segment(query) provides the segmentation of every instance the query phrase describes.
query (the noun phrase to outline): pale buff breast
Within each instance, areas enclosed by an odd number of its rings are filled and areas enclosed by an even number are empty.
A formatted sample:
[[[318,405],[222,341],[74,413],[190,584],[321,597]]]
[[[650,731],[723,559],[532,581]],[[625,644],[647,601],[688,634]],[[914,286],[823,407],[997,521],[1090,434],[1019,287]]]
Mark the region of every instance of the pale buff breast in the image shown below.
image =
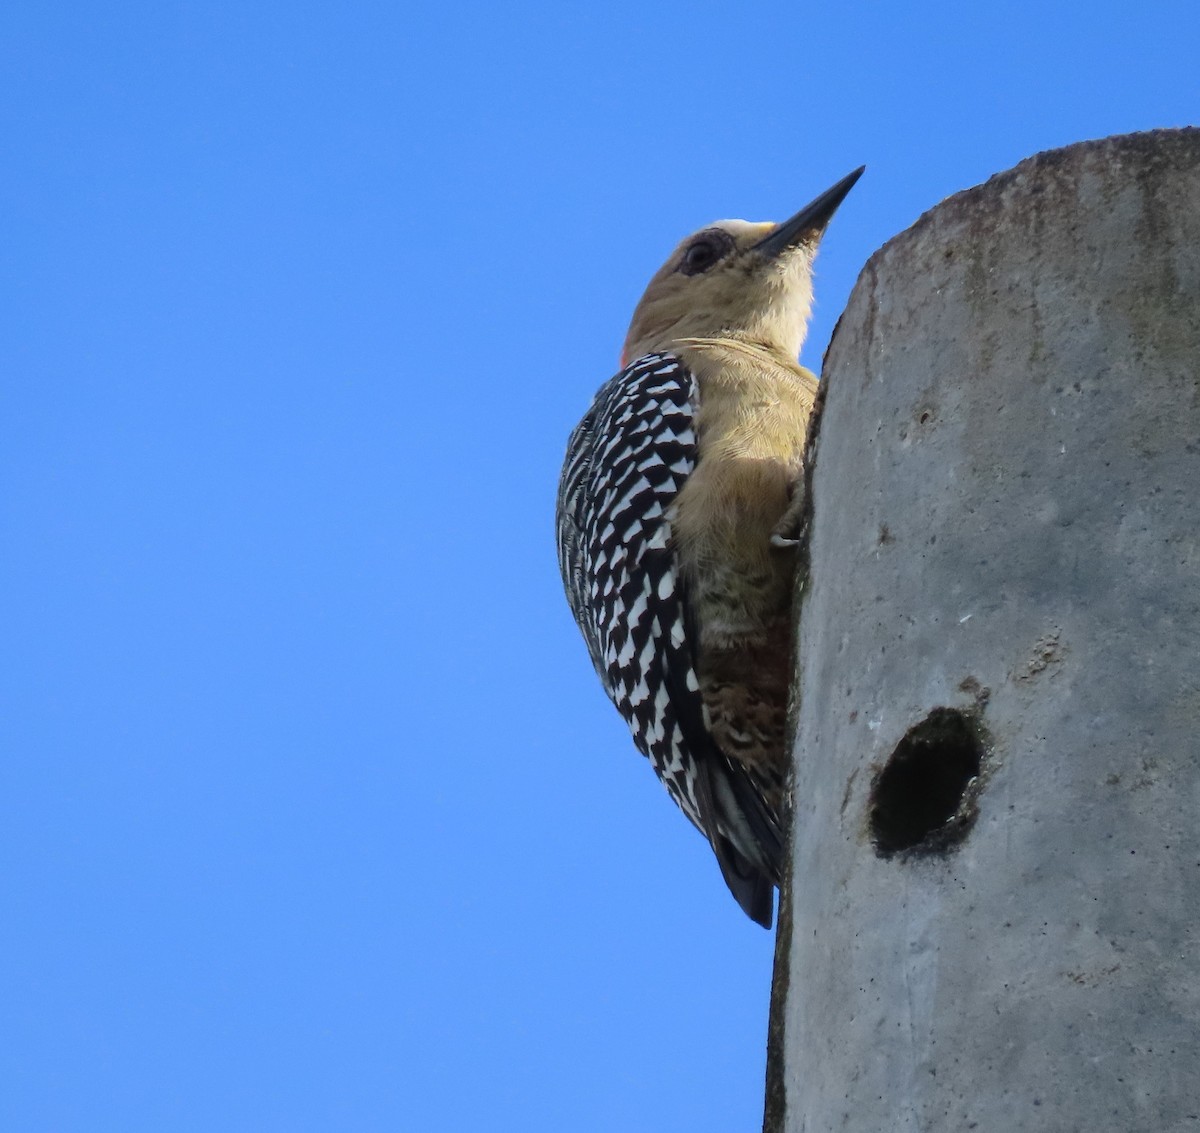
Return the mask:
[[[735,597],[729,612],[735,624],[714,628],[714,632],[737,632],[739,622],[747,632],[777,609],[784,590],[789,598],[793,556],[778,554],[770,539],[787,510],[800,473],[807,426],[816,393],[816,379],[806,371],[758,348],[720,340],[689,340],[675,349],[696,377],[700,391],[697,430],[700,458],[678,498],[674,520],[676,550],[698,600]]]
[[[777,813],[782,797],[784,735],[790,668],[795,550],[770,543],[794,496],[802,466],[802,452],[818,383],[811,374],[766,352],[737,343],[694,342],[676,349],[697,379],[701,393],[697,427],[701,458],[677,500],[674,522],[676,549],[694,607],[699,613],[696,663],[709,727],[719,746],[753,772],[764,798]]]

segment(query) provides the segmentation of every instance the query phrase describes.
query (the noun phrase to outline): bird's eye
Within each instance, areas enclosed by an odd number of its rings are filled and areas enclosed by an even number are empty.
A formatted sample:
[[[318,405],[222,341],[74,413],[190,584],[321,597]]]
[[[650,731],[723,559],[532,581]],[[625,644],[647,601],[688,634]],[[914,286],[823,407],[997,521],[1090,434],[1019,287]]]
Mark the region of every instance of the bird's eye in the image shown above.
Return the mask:
[[[691,275],[702,273],[712,267],[719,259],[723,250],[712,239],[703,238],[695,241],[687,249],[684,254],[680,269],[684,274]]]

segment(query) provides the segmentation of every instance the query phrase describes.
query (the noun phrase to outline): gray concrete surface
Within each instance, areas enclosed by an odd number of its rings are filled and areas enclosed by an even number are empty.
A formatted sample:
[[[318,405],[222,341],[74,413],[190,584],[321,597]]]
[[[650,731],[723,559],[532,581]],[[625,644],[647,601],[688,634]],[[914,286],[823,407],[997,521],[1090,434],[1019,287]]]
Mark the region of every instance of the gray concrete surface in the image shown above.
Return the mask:
[[[938,206],[873,257],[860,278],[825,361],[826,400],[816,448],[810,540],[811,580],[802,606],[791,931],[785,943],[781,1127],[793,1133],[944,1131],[1200,1131],[1200,130],[1117,137],[1040,155]],[[912,848],[880,852],[872,816],[881,771],[909,731],[936,709],[959,710],[952,730],[909,745],[908,785],[885,802],[884,826],[919,821],[938,771],[966,736],[982,742],[983,761],[957,809],[954,777],[949,778],[951,825]]]

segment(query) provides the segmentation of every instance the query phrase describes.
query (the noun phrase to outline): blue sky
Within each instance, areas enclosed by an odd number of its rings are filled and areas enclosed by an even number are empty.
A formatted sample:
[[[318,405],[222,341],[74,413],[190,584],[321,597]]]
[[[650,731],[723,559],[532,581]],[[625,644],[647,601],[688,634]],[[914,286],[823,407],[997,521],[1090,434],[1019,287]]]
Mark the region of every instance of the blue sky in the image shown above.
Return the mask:
[[[561,596],[552,545],[553,493],[567,432],[616,363],[630,310],[650,274],[682,235],[718,217],[782,218],[862,162],[869,168],[833,223],[818,265],[818,306],[804,360],[815,368],[859,269],[872,250],[942,198],[1043,149],[1098,135],[1196,121],[1200,11],[1192,0],[1143,4],[780,3],[551,5],[63,4],[17,0],[0,17],[0,288],[0,697],[0,1128],[18,1133],[93,1131],[726,1130],[758,1128],[772,940],[737,911],[704,844],[668,801],[600,691]]]

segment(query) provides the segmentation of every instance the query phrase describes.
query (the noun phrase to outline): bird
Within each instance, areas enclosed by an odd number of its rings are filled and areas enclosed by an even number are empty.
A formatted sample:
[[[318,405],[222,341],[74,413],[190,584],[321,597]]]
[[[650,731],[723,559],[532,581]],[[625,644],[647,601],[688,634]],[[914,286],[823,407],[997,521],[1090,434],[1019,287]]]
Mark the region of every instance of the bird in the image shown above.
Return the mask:
[[[798,536],[804,501],[803,450],[818,380],[797,362],[813,303],[813,259],[829,221],[864,170],[860,166],[782,224],[721,220],[686,237],[652,278],[632,315],[618,373],[603,384],[569,438],[556,500],[557,552],[567,600],[599,679],[671,797],[709,842],[733,898],[753,921],[769,929],[782,870],[787,816],[785,727],[790,683]]]

